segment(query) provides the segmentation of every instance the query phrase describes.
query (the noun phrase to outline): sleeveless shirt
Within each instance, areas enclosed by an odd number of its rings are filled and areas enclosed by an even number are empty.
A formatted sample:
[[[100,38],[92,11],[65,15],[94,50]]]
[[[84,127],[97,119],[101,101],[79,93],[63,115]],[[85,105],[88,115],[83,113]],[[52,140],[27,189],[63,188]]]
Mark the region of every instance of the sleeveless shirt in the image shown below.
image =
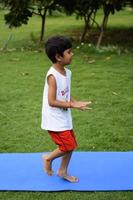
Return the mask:
[[[55,131],[59,131],[70,130],[73,128],[72,125],[71,109],[69,108],[66,109],[55,107],[50,106],[48,102],[48,86],[47,79],[49,75],[53,75],[55,77],[57,89],[56,92],[56,98],[57,100],[67,102],[65,101],[70,101],[71,83],[71,72],[70,70],[65,68],[66,74],[66,76],[63,75],[59,72],[53,67],[51,67],[47,73],[45,81],[44,89],[43,93],[42,110],[42,115],[41,128],[46,130]]]

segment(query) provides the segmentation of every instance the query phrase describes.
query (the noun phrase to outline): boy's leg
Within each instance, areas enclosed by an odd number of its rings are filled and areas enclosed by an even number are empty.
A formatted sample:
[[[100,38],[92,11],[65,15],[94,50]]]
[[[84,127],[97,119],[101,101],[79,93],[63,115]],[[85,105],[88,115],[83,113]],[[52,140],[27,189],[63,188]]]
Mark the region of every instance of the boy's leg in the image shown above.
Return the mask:
[[[56,158],[64,155],[66,153],[62,151],[58,148],[56,149],[48,155],[43,155],[43,159],[45,166],[44,165],[45,170],[48,175],[52,175],[53,174],[52,167],[52,161]]]
[[[67,153],[63,156],[62,157],[61,164],[58,172],[60,175],[65,174],[67,174],[67,169],[72,155],[72,151],[68,151],[70,152],[65,152]]]
[[[70,152],[66,152],[66,153],[63,157],[62,155],[62,159],[60,167],[58,172],[58,176],[62,177],[68,181],[73,182],[78,182],[78,178],[73,176],[68,175],[67,169],[72,155],[72,151],[68,151]]]
[[[71,145],[71,149],[74,149],[77,145],[74,135],[73,131],[66,131],[56,134],[54,132],[50,132],[49,130],[49,133],[55,143],[59,145],[59,148],[55,149],[53,152],[48,155],[47,154],[44,158],[45,168],[45,170],[48,175],[52,175],[52,162],[55,158],[60,157],[62,157],[62,159],[59,171],[58,170],[58,174],[61,178],[62,177],[71,182],[76,182],[79,180],[75,177],[71,176],[68,175],[67,170],[69,162],[71,158],[72,152],[72,150],[70,150],[66,151],[66,149],[70,149],[70,143]],[[69,148],[67,146],[69,143]]]

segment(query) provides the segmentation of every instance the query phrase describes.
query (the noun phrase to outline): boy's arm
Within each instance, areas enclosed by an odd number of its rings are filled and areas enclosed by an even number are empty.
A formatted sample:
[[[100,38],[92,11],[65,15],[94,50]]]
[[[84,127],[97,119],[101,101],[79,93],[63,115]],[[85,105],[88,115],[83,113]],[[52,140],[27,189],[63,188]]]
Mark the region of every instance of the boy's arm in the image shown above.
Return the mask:
[[[56,85],[56,81],[53,75],[49,75],[47,80],[48,82],[48,101],[49,105],[53,107],[64,108],[75,108],[83,110],[89,109],[91,108],[86,107],[92,102],[83,102],[77,101],[73,98],[71,96],[71,100],[68,102],[60,101],[56,99],[56,92],[57,88]]]
[[[56,97],[56,92],[57,88],[56,85],[56,81],[53,75],[49,75],[47,80],[48,82],[48,102],[50,106],[54,107],[65,108],[69,108],[71,107],[70,102],[66,102],[57,100]]]
[[[71,102],[71,108],[76,108],[82,110],[88,110],[93,108],[88,107],[92,102],[91,101],[87,102],[82,101],[78,101],[74,98],[71,96],[70,100]]]
[[[76,102],[76,99],[71,96],[70,101],[72,102]]]

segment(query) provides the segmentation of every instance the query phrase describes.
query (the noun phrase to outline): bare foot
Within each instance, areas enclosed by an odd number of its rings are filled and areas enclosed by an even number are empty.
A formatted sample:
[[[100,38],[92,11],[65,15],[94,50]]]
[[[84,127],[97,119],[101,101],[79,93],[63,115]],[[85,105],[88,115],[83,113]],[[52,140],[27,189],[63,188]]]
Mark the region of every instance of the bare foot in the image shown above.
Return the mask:
[[[42,157],[44,165],[44,169],[46,173],[50,176],[53,174],[52,167],[51,168],[52,162],[48,160],[48,156],[47,155],[43,155]]]
[[[62,177],[64,178],[62,179],[64,179],[72,183],[75,183],[79,181],[79,179],[77,177],[73,176],[66,175]]]
[[[62,178],[72,183],[75,183],[79,181],[79,179],[77,177],[68,175],[69,174],[64,174],[60,172],[58,172],[57,175]]]

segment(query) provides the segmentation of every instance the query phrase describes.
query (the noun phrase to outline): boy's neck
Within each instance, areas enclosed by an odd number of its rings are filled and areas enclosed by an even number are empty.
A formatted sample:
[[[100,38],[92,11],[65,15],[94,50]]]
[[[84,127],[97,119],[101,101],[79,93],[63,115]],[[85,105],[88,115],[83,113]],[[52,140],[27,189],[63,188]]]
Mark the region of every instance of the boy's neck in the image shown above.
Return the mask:
[[[57,62],[58,63],[54,63],[53,66],[57,71],[64,75],[66,75],[65,67],[61,65],[61,64]]]

